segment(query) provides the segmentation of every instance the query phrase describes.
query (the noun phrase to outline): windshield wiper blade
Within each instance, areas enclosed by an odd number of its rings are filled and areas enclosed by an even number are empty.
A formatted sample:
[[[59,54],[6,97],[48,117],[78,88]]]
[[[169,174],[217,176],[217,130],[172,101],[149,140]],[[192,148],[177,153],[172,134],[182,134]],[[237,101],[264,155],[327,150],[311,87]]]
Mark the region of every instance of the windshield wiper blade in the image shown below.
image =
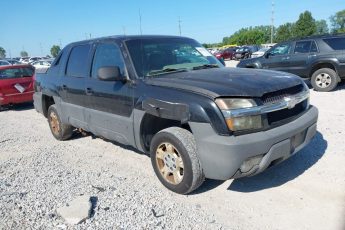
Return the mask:
[[[218,68],[220,67],[216,64],[206,64],[202,65],[193,67],[193,70],[205,69],[212,68]]]
[[[158,70],[153,70],[148,73],[147,76],[151,76],[156,75],[167,73],[180,72],[184,72],[188,70],[185,68],[164,68],[166,69]]]

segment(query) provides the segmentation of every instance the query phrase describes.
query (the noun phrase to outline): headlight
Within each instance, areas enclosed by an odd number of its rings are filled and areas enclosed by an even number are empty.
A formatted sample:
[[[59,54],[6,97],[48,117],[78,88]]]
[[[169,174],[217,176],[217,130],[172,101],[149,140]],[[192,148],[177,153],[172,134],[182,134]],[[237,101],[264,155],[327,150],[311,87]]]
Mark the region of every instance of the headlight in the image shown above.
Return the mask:
[[[262,120],[261,115],[239,116],[232,116],[232,112],[235,111],[244,110],[257,106],[257,105],[254,100],[250,99],[233,98],[229,99],[223,99],[219,98],[221,99],[216,99],[215,103],[216,103],[218,107],[222,110],[224,116],[228,127],[231,131],[236,131],[262,128]]]
[[[254,100],[250,99],[233,99],[235,98],[225,99],[220,98],[215,100],[216,103],[221,110],[237,109],[242,108],[247,108],[256,106],[256,104]]]

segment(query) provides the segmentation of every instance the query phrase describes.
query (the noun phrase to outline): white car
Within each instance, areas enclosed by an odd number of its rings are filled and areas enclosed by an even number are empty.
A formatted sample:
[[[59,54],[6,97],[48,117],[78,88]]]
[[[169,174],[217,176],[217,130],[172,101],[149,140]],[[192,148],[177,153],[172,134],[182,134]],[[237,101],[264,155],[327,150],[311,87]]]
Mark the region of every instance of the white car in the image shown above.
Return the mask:
[[[30,65],[31,64],[35,62],[38,61],[39,61],[43,58],[40,57],[30,57],[28,61]]]
[[[39,60],[41,61],[36,61],[30,64],[36,68],[34,69],[45,69],[50,67],[51,66],[51,62],[43,60]]]
[[[29,57],[23,57],[21,58],[20,58],[19,62],[23,64],[28,64],[29,62]]]
[[[263,56],[264,54],[269,48],[261,48],[261,49],[253,53],[252,52],[251,58],[254,58]]]

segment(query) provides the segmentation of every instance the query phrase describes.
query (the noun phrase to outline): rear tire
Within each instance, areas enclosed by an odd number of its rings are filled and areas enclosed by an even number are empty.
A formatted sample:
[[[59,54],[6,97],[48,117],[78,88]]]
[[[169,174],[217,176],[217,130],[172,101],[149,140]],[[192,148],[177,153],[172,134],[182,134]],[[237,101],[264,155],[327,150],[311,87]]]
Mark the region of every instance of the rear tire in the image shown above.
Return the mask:
[[[205,178],[202,169],[200,161],[197,155],[197,149],[195,140],[193,134],[187,130],[177,127],[171,127],[158,132],[152,139],[150,148],[151,158],[151,162],[156,175],[162,184],[171,191],[181,194],[186,194],[198,188],[203,182]]]
[[[61,141],[69,139],[72,136],[73,132],[73,127],[70,125],[62,123],[59,115],[57,111],[55,103],[48,108],[48,121],[50,129],[53,135],[56,139]]]
[[[316,91],[327,92],[331,91],[337,86],[338,82],[338,76],[336,72],[332,69],[326,68],[322,68],[314,72],[311,78],[311,84]]]

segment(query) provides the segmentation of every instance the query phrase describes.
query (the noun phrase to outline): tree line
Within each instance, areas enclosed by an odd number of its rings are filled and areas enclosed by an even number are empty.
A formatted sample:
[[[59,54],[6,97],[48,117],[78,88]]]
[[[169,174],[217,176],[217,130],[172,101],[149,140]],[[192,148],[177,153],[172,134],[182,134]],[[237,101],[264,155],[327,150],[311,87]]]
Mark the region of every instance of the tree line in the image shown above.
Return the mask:
[[[289,22],[281,25],[273,30],[273,42],[277,43],[295,38],[301,38],[313,35],[332,34],[345,33],[345,10],[341,10],[333,15],[329,18],[330,22],[330,28],[325,19],[319,20],[315,20],[313,17],[311,12],[307,11],[300,14],[298,20],[295,22]],[[208,44],[202,44],[206,47],[211,47],[227,45],[235,45],[258,44],[270,43],[271,31],[271,26],[267,25],[263,25],[251,27],[243,28],[237,31],[228,37],[223,38],[222,42],[218,43]]]
[[[60,46],[58,45],[53,45],[50,50],[51,55],[55,58],[61,50]],[[6,58],[6,50],[2,47],[0,47],[0,59],[2,58]],[[20,56],[23,57],[29,57],[29,53],[26,51],[24,50],[20,52]],[[48,54],[47,56],[49,56]]]

